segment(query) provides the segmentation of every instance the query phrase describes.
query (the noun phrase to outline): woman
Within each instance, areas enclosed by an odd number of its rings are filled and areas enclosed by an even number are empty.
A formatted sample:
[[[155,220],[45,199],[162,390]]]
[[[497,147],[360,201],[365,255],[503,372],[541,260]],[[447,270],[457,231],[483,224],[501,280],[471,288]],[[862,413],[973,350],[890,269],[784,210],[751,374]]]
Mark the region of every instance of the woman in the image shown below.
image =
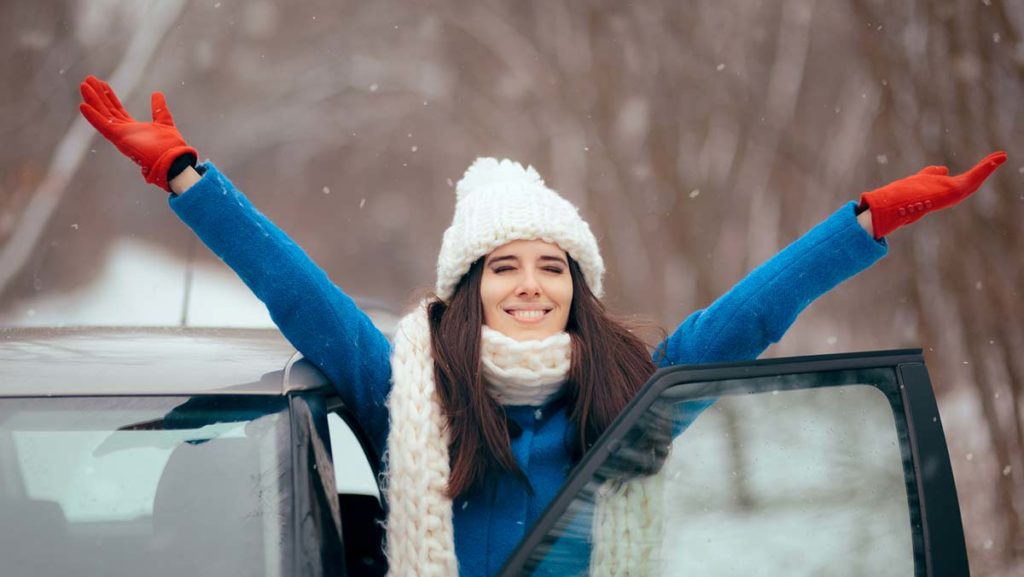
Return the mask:
[[[888,232],[970,195],[1007,156],[996,152],[963,175],[950,177],[945,167],[932,167],[868,193],[845,206],[756,270],[705,310],[694,312],[651,355],[639,338],[607,316],[600,301],[604,268],[595,238],[573,205],[546,186],[534,170],[509,161],[477,159],[458,184],[455,213],[439,252],[436,296],[400,321],[393,348],[369,320],[284,233],[258,212],[212,163],[196,164],[198,156],[177,130],[160,92],[152,94],[153,123],[131,119],[108,84],[90,76],[83,82],[81,112],[97,130],[140,166],[146,180],[171,192],[170,207],[266,304],[274,320],[291,343],[326,374],[381,454],[386,446],[387,550],[392,575],[489,575],[495,573],[561,486],[573,466],[658,366],[751,359],[779,339],[809,302],[884,256]]]

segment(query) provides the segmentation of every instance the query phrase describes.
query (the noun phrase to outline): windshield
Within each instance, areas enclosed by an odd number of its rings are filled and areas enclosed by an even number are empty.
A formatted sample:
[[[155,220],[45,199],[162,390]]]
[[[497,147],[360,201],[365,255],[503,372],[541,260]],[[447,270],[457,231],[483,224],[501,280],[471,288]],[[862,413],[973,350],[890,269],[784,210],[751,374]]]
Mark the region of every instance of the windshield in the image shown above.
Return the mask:
[[[194,398],[78,398],[6,399],[0,402],[0,530],[0,552],[5,576],[75,574],[81,576],[137,575],[166,576],[281,575],[284,559],[282,544],[287,542],[291,467],[287,452],[288,414],[284,398],[235,397],[198,397]]]

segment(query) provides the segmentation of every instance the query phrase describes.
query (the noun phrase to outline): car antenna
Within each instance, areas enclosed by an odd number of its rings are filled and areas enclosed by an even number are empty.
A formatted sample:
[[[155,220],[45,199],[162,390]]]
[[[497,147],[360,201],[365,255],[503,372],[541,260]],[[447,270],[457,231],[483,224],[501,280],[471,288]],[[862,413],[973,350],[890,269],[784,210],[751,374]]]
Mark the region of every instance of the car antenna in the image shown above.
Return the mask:
[[[195,235],[189,235],[189,239],[187,249],[184,284],[183,299],[180,321],[180,326],[184,328],[188,326],[188,312],[193,284],[195,255],[196,251],[197,239]]]

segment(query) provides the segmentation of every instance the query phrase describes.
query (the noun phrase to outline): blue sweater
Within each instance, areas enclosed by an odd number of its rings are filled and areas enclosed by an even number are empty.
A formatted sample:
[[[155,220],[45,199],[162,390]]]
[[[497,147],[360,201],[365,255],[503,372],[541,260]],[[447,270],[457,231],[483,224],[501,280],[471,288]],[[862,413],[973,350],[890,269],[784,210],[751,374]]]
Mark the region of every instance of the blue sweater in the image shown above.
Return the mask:
[[[385,399],[390,389],[390,343],[370,320],[285,233],[259,212],[211,162],[200,166],[201,180],[183,194],[170,197],[171,209],[235,272],[267,307],[273,320],[295,348],[324,372],[382,456],[389,425]],[[857,222],[852,201],[755,270],[707,308],[693,313],[657,348],[661,366],[754,359],[771,344],[779,340],[800,312],[813,300],[886,255],[886,243],[875,241]],[[565,408],[555,404],[543,407],[506,407],[507,413],[521,426],[523,433],[512,441],[512,450],[534,490],[533,495],[513,476],[501,473],[453,503],[456,552],[462,576],[494,575],[561,487],[573,465],[566,450],[565,438],[569,425]]]

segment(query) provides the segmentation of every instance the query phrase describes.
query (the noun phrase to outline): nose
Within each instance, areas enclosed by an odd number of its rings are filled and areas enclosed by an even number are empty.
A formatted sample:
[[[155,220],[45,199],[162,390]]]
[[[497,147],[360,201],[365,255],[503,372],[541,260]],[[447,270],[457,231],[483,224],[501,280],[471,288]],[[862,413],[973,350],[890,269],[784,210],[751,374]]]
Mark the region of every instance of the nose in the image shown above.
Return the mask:
[[[532,271],[525,271],[521,278],[516,290],[516,295],[520,297],[536,297],[541,295],[541,288],[535,276]]]

